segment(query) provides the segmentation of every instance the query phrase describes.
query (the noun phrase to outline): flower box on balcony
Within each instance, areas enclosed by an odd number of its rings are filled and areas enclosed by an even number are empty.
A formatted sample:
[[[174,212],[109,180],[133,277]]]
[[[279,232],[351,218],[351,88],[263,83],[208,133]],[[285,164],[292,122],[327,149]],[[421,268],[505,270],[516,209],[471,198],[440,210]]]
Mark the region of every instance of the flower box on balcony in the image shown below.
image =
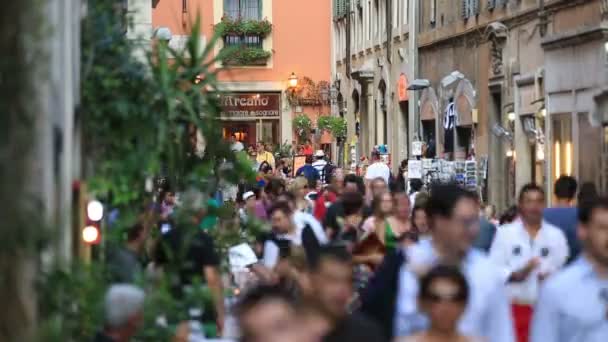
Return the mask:
[[[247,19],[223,17],[220,23],[216,24],[214,28],[215,31],[219,36],[224,37],[231,35],[240,36],[257,36],[264,38],[270,34],[272,30],[272,24],[267,19],[259,20]]]
[[[272,54],[272,53],[261,48],[243,47],[228,47],[221,52],[223,53],[222,62],[224,66],[262,66],[266,65],[268,60]]]

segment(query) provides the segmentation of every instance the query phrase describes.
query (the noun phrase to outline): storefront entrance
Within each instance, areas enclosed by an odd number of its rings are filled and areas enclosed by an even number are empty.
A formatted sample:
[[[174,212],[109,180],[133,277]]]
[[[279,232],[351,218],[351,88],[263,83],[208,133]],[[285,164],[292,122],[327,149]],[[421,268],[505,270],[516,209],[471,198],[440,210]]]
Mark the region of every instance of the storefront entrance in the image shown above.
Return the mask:
[[[223,131],[223,136],[227,138],[233,135],[246,146],[254,146],[257,141],[276,144],[280,143],[280,93],[230,93],[220,95],[221,116]]]

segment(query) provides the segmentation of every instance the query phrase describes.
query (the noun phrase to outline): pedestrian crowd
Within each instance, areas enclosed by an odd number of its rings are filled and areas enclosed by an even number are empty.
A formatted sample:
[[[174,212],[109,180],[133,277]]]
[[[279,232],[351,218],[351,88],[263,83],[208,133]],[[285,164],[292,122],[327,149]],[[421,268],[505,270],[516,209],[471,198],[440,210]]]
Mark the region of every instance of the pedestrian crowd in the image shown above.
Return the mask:
[[[203,228],[194,236],[185,236],[180,228],[170,223],[176,201],[171,190],[165,190],[159,200],[161,244],[150,263],[157,267],[178,266],[181,284],[191,284],[193,276],[201,276],[214,295],[214,307],[204,311],[202,320],[214,320],[224,336],[242,341],[371,341],[446,342],[458,341],[521,342],[608,342],[608,199],[593,191],[594,187],[584,184],[578,192],[577,180],[568,176],[559,177],[554,186],[554,208],[544,208],[548,196],[539,185],[527,184],[521,188],[514,206],[499,215],[492,204],[482,204],[478,195],[454,184],[437,184],[426,186],[420,181],[393,177],[390,169],[375,151],[363,177],[348,173],[327,161],[322,150],[307,155],[305,164],[297,170],[291,170],[259,144],[257,151],[248,151],[257,163],[258,178],[254,184],[240,184],[237,197],[239,229],[247,229],[247,222],[264,222],[271,228],[258,236],[252,249],[257,259],[246,265],[247,281],[240,284],[234,304],[225,305],[219,257],[212,236]],[[141,313],[143,292],[127,285],[115,285],[108,291],[106,303],[106,325],[98,341],[127,341]],[[130,231],[128,244],[111,255],[118,282],[129,283],[135,269],[143,267],[139,262],[151,224],[139,223]],[[180,203],[191,208],[192,225],[199,225],[209,217],[209,203],[184,195]],[[185,246],[187,253],[179,265],[171,265],[167,254]],[[236,320],[236,330],[228,334],[225,324],[229,316]]]

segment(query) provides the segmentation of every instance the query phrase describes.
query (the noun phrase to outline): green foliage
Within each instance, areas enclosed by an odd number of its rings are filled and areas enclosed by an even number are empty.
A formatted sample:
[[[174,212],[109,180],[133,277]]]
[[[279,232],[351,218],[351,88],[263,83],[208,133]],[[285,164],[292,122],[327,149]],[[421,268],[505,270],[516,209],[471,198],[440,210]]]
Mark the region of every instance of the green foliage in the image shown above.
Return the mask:
[[[268,58],[272,57],[272,52],[265,50],[261,48],[251,47],[229,47],[222,50],[224,54],[223,63],[225,65],[266,65]]]
[[[270,34],[272,30],[272,24],[267,19],[259,20],[242,20],[241,18],[235,19],[227,17],[223,17],[220,23],[215,25],[214,30],[217,35],[221,37],[225,37],[229,35],[234,35],[241,36],[245,35],[250,36],[259,36],[264,38]]]
[[[137,44],[124,35],[123,17],[117,13],[112,1],[91,1],[88,15],[83,22],[82,41],[82,113],[84,156],[90,171],[86,178],[90,191],[120,213],[120,218],[106,237],[109,243],[121,241],[124,230],[142,216],[142,207],[151,200],[152,194],[145,192],[146,179],[162,176],[171,179],[175,191],[193,191],[201,196],[203,204],[224,183],[233,184],[241,180],[254,181],[255,175],[246,154],[232,152],[228,143],[223,140],[222,131],[218,126],[219,106],[216,95],[208,93],[208,89],[217,89],[217,69],[212,67],[226,55],[213,56],[216,37],[202,49],[199,38],[200,22],[193,23],[191,36],[182,52],[174,49],[159,41],[145,59],[134,57]],[[88,267],[76,265],[67,272],[59,270],[43,275],[40,282],[44,300],[40,303],[45,341],[90,341],[92,333],[102,325],[100,304],[108,283],[108,273],[103,263],[95,263]],[[173,254],[159,282],[146,281],[139,284],[148,291],[145,324],[138,341],[169,341],[176,325],[186,317],[189,308],[203,305],[205,310],[211,310],[208,291],[202,285],[178,298],[170,285],[175,283],[185,250]],[[199,227],[191,223],[194,209],[178,210],[175,219],[177,226],[191,236],[199,232]],[[198,130],[206,142],[203,153],[192,140]],[[219,207],[216,214],[221,218],[230,216],[234,208]],[[169,325],[156,325],[157,317],[164,317]],[[228,247],[218,240],[218,247],[223,251]],[[185,200],[184,207],[193,203]]]
[[[304,114],[298,114],[293,120],[293,125],[297,135],[300,141],[304,140],[308,138],[312,130],[312,122],[308,115]]]
[[[273,152],[274,156],[280,158],[289,158],[293,157],[293,148],[291,144],[287,143],[287,141],[285,141],[285,142],[276,146],[275,145],[275,150]]]
[[[320,116],[317,120],[317,128],[320,130],[324,130],[329,132],[336,138],[345,138],[347,131],[347,124],[345,119],[341,117],[331,116]]]

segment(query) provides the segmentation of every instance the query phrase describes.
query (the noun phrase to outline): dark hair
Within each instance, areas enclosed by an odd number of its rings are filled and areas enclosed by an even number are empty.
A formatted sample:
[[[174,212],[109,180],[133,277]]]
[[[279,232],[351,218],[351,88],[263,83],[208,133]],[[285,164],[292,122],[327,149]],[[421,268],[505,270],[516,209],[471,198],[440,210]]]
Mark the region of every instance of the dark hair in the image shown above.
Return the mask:
[[[410,185],[413,192],[417,192],[421,190],[423,186],[423,184],[422,180],[418,179],[413,179],[410,181]]]
[[[294,298],[286,290],[279,286],[275,285],[268,285],[262,284],[247,290],[240,298],[235,307],[234,312],[237,318],[240,318],[256,306],[264,302],[272,300],[276,300],[284,302],[289,305],[294,305]]]
[[[597,189],[594,183],[590,182],[586,182],[582,184],[577,198],[579,205],[586,202],[591,202],[598,198],[599,196]]]
[[[430,197],[426,205],[426,212],[429,219],[438,216],[447,217],[451,217],[453,210],[461,199],[468,199],[477,202],[478,198],[476,194],[462,188],[455,184],[437,184],[432,187]]]
[[[556,181],[554,185],[554,193],[557,198],[564,199],[572,200],[576,195],[578,184],[575,178],[568,176],[560,176]]]
[[[270,216],[276,212],[276,211],[280,211],[287,215],[291,215],[292,211],[288,204],[280,201],[271,206],[268,210],[268,215]]]
[[[131,242],[139,238],[143,232],[144,230],[144,226],[141,222],[137,222],[127,230],[127,242]]]
[[[459,289],[455,299],[463,303],[467,303],[469,296],[469,287],[465,277],[458,267],[447,265],[438,265],[433,268],[420,279],[420,290],[419,299],[430,299],[434,297],[431,291],[431,286],[434,281],[441,279],[443,279],[451,281],[457,285]]]
[[[518,214],[518,210],[517,206],[510,206],[499,218],[499,225],[502,225],[510,223],[514,221]]]
[[[349,216],[358,213],[363,207],[364,203],[364,199],[362,193],[357,192],[355,193],[344,193],[341,200],[343,208],[343,212],[345,216]]]
[[[350,254],[346,249],[345,246],[335,245],[321,246],[315,257],[310,259],[311,265],[311,271],[318,271],[323,261],[328,260],[335,261],[342,264],[349,265],[349,267],[352,262],[352,258]]]
[[[279,197],[283,197],[289,202],[295,203],[296,202],[296,198],[295,194],[291,191],[285,191],[279,195]]]
[[[537,192],[543,195],[544,198],[545,194],[545,191],[538,185],[534,183],[528,183],[522,187],[521,192],[520,190],[518,201],[522,202],[524,197],[527,193],[536,192]]]
[[[599,209],[608,210],[608,197],[598,197],[579,203],[578,214],[579,221],[583,224],[587,224],[591,221],[592,217],[594,211]]]
[[[353,174],[349,174],[344,177],[344,186],[348,183],[355,183],[357,186],[360,193],[363,194],[365,191],[365,186],[362,178]]]
[[[308,164],[312,164],[313,162],[313,156],[311,155],[307,155],[305,158],[305,163]]]
[[[269,162],[265,161],[264,161],[260,163],[260,167],[258,169],[259,172],[268,173],[268,171],[272,171],[272,167]]]
[[[264,189],[264,192],[276,196],[280,195],[285,189],[285,184],[283,180],[279,178],[275,177],[271,177],[268,181]]]

